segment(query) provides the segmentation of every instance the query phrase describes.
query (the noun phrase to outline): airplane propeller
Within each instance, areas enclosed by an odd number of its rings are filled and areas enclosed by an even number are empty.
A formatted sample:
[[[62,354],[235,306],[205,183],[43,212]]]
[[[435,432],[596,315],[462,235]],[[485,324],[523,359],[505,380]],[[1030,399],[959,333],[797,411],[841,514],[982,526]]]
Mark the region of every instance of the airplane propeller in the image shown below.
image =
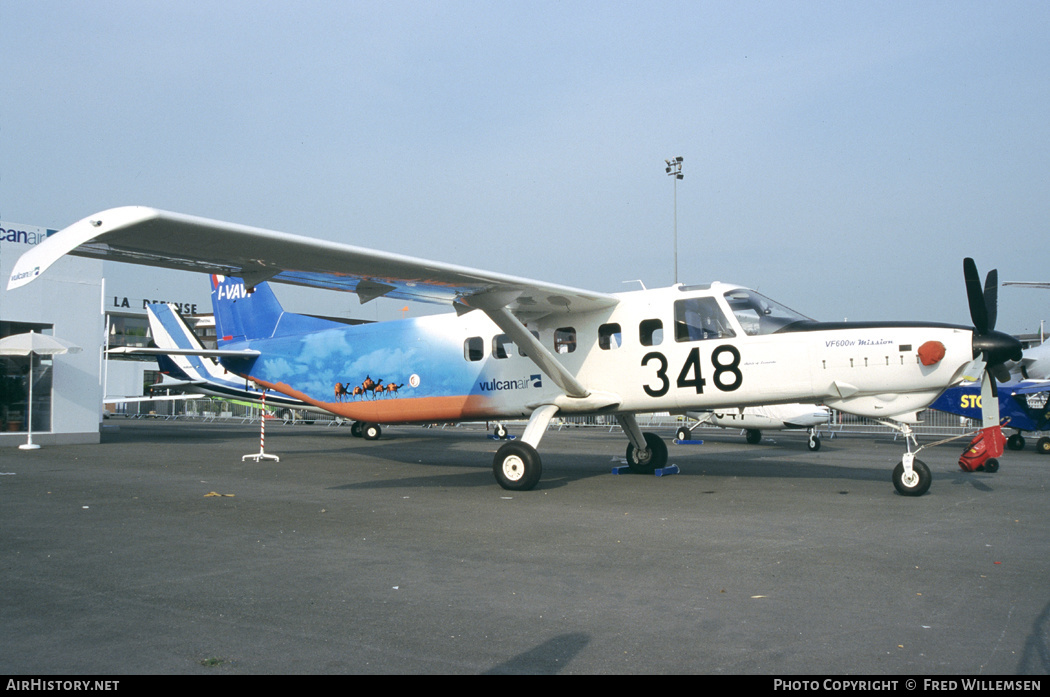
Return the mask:
[[[974,324],[972,345],[974,358],[981,357],[986,366],[982,378],[982,421],[985,428],[999,425],[999,415],[996,380],[1003,382],[1009,381],[1010,374],[1005,364],[1008,360],[1019,361],[1022,356],[1022,346],[1016,338],[995,330],[997,315],[997,271],[993,270],[988,273],[983,289],[974,259],[964,258],[963,268],[971,317]]]

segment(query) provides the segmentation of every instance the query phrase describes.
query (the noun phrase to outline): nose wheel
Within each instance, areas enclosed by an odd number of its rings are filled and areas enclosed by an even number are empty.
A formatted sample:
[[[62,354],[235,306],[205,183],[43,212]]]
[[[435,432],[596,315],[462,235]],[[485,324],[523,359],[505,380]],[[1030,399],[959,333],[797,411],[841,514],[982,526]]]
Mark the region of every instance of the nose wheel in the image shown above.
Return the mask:
[[[927,465],[914,457],[911,453],[906,453],[901,462],[894,468],[892,477],[895,488],[902,496],[921,496],[928,490],[932,482],[932,475]],[[911,462],[906,465],[909,458]]]

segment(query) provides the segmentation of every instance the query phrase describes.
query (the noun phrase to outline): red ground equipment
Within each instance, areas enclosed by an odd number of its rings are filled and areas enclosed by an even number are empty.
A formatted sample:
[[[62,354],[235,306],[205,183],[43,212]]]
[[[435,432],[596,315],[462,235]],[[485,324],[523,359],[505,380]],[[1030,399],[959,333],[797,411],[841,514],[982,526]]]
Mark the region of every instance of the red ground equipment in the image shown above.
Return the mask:
[[[1003,454],[1006,440],[1002,433],[1000,425],[982,429],[969,445],[967,449],[961,456],[959,460],[960,467],[966,472],[983,471],[994,472],[998,470],[999,464],[997,458]]]

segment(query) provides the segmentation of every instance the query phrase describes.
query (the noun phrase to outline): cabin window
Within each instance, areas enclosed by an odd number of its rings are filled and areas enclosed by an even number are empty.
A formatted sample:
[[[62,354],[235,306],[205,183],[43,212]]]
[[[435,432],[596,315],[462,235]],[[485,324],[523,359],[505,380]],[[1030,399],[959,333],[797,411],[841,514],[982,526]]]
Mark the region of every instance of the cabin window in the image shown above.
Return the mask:
[[[658,319],[648,319],[641,322],[639,326],[640,343],[644,346],[650,346],[661,345],[663,338],[663,328],[662,321]]]
[[[518,347],[518,351],[519,355],[524,357],[528,356],[522,347]],[[530,329],[530,333],[539,341],[539,333],[536,331],[531,331]]]
[[[494,337],[492,341],[492,354],[495,359],[506,359],[512,354],[514,345],[509,336],[505,334],[499,334]]]
[[[466,360],[473,362],[482,360],[484,356],[484,340],[480,337],[470,337],[464,341],[464,356]]]
[[[675,338],[677,342],[687,342],[718,338],[734,337],[735,333],[730,327],[725,315],[718,305],[716,300],[711,297],[698,297],[675,301],[674,305],[675,317]]]
[[[608,350],[620,348],[622,344],[622,339],[621,326],[617,323],[610,323],[601,325],[598,332],[599,340],[599,349]]]
[[[560,354],[571,353],[575,351],[577,343],[576,330],[571,327],[565,327],[554,330],[554,344],[555,352]]]

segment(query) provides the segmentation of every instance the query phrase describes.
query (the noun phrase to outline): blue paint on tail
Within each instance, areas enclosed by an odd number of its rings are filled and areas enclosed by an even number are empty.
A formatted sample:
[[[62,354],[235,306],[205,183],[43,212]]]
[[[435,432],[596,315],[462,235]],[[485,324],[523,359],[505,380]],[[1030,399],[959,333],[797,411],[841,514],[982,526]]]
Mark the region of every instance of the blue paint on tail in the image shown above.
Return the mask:
[[[345,326],[337,322],[286,312],[267,283],[259,283],[249,295],[242,279],[212,275],[212,301],[219,346],[277,337],[300,335],[304,333]]]

